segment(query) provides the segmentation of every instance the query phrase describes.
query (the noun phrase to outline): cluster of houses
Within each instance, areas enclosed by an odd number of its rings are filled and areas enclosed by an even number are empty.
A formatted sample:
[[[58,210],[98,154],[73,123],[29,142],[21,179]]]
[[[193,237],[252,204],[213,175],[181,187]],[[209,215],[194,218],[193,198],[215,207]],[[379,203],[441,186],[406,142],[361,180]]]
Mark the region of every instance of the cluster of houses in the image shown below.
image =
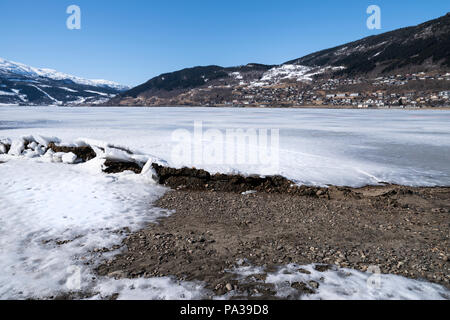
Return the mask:
[[[412,74],[384,76],[374,79],[354,78],[317,80],[308,85],[292,82],[263,87],[257,86],[240,86],[233,89],[231,97],[225,104],[235,105],[274,106],[347,106],[358,108],[388,108],[395,107],[399,108],[446,107],[450,106],[449,91],[434,89],[430,81],[423,85],[423,90],[418,90],[406,85],[412,81],[439,80],[446,85],[450,79],[450,73],[429,75],[422,73]]]
[[[378,92],[366,93],[352,93],[330,94],[327,95],[323,103],[327,105],[345,105],[354,106],[360,108],[378,108],[401,107],[410,107],[408,108],[417,107],[440,107],[449,106],[450,101],[449,99],[450,91],[432,92],[417,92],[395,93],[389,93],[382,91],[376,91]]]
[[[236,88],[233,92],[233,99],[232,103],[235,104],[269,106],[279,103],[299,104],[298,98],[303,94],[303,90],[301,88],[293,86],[287,86],[285,87],[252,87]]]
[[[207,87],[192,89],[188,94],[189,102],[195,105],[215,105],[273,107],[283,106],[287,107],[304,106],[335,106],[361,108],[411,108],[434,107],[450,107],[450,91],[444,89],[449,87],[450,73],[429,75],[423,73],[411,74],[386,76],[373,79],[361,78],[320,78],[310,82],[289,81],[261,86],[252,85],[252,83],[245,83],[241,81],[238,85],[225,84],[211,85]]]
[[[418,81],[429,81],[433,80],[446,81],[450,81],[450,73],[442,74],[426,74],[423,72],[415,74],[416,73],[401,75],[389,75],[391,76],[378,77],[374,79],[357,78],[353,79],[333,79],[331,78],[326,80],[320,84],[320,89],[325,90],[335,90],[340,87],[344,86],[348,86],[366,84],[370,84],[374,86],[400,86],[405,85],[411,82]]]
[[[229,105],[276,106],[280,105],[291,106],[349,106],[361,108],[417,107],[444,107],[450,105],[450,91],[428,92],[416,91],[396,93],[390,93],[383,90],[379,90],[374,92],[350,92],[328,93],[322,90],[308,90],[304,91],[298,88],[291,87],[285,88],[267,88],[247,89],[238,93],[234,91],[231,100],[224,102]]]
[[[390,76],[384,77],[379,77],[373,80],[376,80],[372,83],[375,85],[381,85],[385,84],[390,85],[402,85],[406,84],[410,81],[414,81],[437,80],[450,80],[450,73],[442,74],[434,74],[432,75],[422,72],[420,73],[415,73],[403,75]]]

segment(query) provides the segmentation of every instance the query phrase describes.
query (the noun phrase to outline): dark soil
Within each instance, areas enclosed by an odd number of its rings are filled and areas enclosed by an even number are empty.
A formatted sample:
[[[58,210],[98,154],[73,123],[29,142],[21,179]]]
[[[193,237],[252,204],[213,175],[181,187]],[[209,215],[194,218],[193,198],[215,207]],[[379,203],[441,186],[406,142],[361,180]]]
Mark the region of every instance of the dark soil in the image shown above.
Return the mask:
[[[223,294],[232,288],[243,294],[261,293],[264,298],[274,298],[273,288],[261,281],[245,282],[235,280],[235,275],[225,271],[231,269],[239,259],[247,259],[251,264],[273,270],[278,266],[290,263],[302,265],[314,263],[323,264],[317,267],[324,271],[332,265],[354,268],[363,271],[373,264],[379,266],[382,272],[435,282],[450,288],[449,240],[450,188],[414,188],[388,185],[381,187],[368,187],[357,189],[331,187],[324,193],[306,195],[274,192],[262,192],[244,195],[236,192],[181,190],[169,192],[155,204],[176,213],[129,236],[123,243],[128,250],[96,268],[99,274],[118,278],[131,277],[175,276],[179,279],[204,281],[217,294]],[[313,290],[313,284],[296,284],[301,295]],[[238,184],[237,190],[244,190],[250,185],[254,189],[262,185],[242,178],[245,188]],[[163,174],[161,182],[182,181],[185,177],[174,179]],[[219,181],[205,174],[201,181]],[[200,180],[191,185],[201,188]],[[275,189],[281,185],[274,183],[269,190]]]
[[[104,164],[105,168],[102,170],[106,173],[119,173],[125,171],[132,171],[136,173],[136,174],[140,174],[142,170],[142,167],[138,164],[134,162],[116,161],[110,160],[106,160]]]
[[[9,151],[11,146],[10,144],[2,144],[5,146],[6,150],[5,154],[6,153],[7,155]]]
[[[281,176],[273,176],[261,177],[256,175],[245,177],[240,175],[212,174],[204,170],[192,168],[187,168],[177,169],[158,165],[154,163],[152,166],[156,172],[159,179],[159,183],[177,190],[210,191],[235,192],[240,193],[248,191],[261,191],[271,193],[287,193],[300,195],[317,196],[327,196],[328,190],[327,188],[300,186],[296,186],[294,182]]]
[[[93,149],[89,146],[70,147],[66,146],[58,146],[54,143],[52,142],[48,144],[48,148],[55,152],[62,152],[67,153],[71,152],[75,154],[76,155],[78,159],[82,159],[84,163],[85,162],[88,161],[96,157],[96,154]]]

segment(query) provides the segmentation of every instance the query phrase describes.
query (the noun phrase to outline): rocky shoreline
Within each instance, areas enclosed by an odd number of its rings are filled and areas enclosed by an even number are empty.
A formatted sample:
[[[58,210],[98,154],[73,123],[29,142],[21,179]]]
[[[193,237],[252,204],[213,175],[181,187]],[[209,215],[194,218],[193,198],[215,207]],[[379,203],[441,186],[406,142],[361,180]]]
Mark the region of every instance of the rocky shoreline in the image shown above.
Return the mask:
[[[176,190],[170,191],[155,204],[159,207],[174,211],[172,215],[136,233],[131,234],[123,243],[127,250],[96,268],[99,275],[121,278],[176,276],[179,280],[202,281],[218,296],[233,290],[233,298],[256,296],[269,299],[276,299],[274,287],[263,282],[267,274],[260,274],[257,279],[236,280],[236,275],[227,271],[233,269],[238,261],[245,261],[247,265],[263,266],[268,272],[290,263],[301,265],[316,264],[324,271],[330,268],[342,267],[365,271],[372,266],[380,267],[381,272],[434,282],[450,288],[449,238],[450,188],[418,188],[390,185],[378,187],[351,188],[331,187],[323,191],[319,188],[298,187],[309,192],[250,192],[230,191],[200,190],[199,186],[182,184]],[[300,295],[313,293],[315,284],[295,283]]]

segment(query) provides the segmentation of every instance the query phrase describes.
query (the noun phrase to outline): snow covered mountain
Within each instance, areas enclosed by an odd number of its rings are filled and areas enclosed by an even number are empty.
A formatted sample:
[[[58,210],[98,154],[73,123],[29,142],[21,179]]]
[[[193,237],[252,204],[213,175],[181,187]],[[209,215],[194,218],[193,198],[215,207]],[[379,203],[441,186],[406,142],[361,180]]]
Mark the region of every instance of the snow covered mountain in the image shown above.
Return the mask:
[[[128,89],[128,87],[106,80],[90,80],[63,73],[50,69],[45,69],[36,68],[20,63],[10,61],[0,58],[0,104],[29,105],[65,105],[100,104],[114,97],[119,93]]]

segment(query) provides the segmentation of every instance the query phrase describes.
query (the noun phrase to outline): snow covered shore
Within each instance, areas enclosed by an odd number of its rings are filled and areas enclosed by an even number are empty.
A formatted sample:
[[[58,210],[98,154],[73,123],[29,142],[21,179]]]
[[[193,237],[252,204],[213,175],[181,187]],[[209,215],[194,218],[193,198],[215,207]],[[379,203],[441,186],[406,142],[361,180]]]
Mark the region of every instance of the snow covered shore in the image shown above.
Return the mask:
[[[123,299],[201,299],[213,296],[201,283],[181,282],[169,277],[141,279],[114,279],[114,275],[103,277],[96,276],[92,270],[96,265],[121,251],[118,245],[129,231],[136,231],[160,217],[171,214],[150,204],[165,193],[165,188],[155,183],[155,173],[149,164],[165,162],[152,156],[132,153],[128,148],[101,142],[81,139],[69,144],[64,144],[56,137],[51,138],[27,136],[16,140],[3,139],[0,143],[0,151],[9,153],[0,155],[0,159],[7,162],[0,164],[2,194],[0,198],[0,266],[4,272],[0,275],[0,299],[50,298],[60,296],[72,298],[104,299],[112,296]],[[290,285],[286,286],[286,280],[290,284],[300,280],[308,282],[319,281],[322,289],[317,293],[301,297],[310,299],[335,298],[377,299],[441,299],[449,292],[438,285],[387,275],[380,276],[386,285],[382,289],[374,290],[366,286],[371,275],[349,270],[336,270],[318,274],[315,270],[309,277],[302,273],[295,274],[294,266],[285,266],[293,272],[289,277],[282,270],[268,277],[267,283],[275,284],[280,297],[286,297],[292,290]],[[139,175],[129,171],[113,174],[103,174],[105,160],[129,161],[142,164],[143,169]],[[96,156],[86,162],[75,154],[80,147],[95,150]],[[74,152],[54,152],[51,147],[56,148],[73,148]],[[241,268],[236,273],[249,272]]]

